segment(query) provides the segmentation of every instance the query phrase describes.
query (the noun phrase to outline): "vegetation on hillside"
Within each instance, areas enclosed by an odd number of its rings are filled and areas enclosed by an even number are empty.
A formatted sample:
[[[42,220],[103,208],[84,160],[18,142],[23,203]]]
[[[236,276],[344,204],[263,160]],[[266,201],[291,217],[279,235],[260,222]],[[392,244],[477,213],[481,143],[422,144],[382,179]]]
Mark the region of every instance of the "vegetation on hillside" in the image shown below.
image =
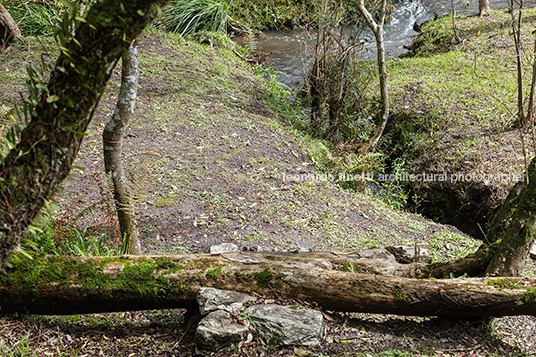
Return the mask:
[[[142,80],[137,114],[127,135],[130,176],[138,194],[134,199],[140,216],[144,248],[150,253],[174,253],[206,251],[209,245],[226,241],[251,249],[318,249],[351,250],[394,244],[429,243],[436,261],[452,260],[473,251],[479,243],[449,227],[440,226],[416,216],[392,210],[389,206],[361,193],[342,191],[330,181],[317,179],[331,174],[364,172],[377,159],[377,154],[364,158],[307,134],[307,120],[296,100],[260,67],[250,67],[235,57],[234,46],[223,34],[205,33],[188,39],[152,30],[147,32],[141,43]],[[497,103],[486,113],[484,95],[494,94],[485,83],[509,83],[510,77],[501,82],[501,63],[486,55],[498,35],[490,28],[487,40],[479,42],[486,31],[476,20],[462,19],[475,36],[449,51],[420,51],[447,43],[448,25],[416,48],[417,58],[392,60],[389,70],[397,116],[382,144],[397,169],[415,172],[424,168],[432,172],[423,154],[432,152],[443,168],[460,169],[468,165],[482,169],[483,162],[457,152],[476,148],[473,140],[483,148],[482,136],[489,135],[488,145],[507,136],[513,151],[519,142],[511,130],[507,104]],[[81,235],[101,238],[86,250],[94,255],[115,224],[107,212],[106,184],[94,183],[102,170],[99,132],[111,113],[119,81],[116,73],[103,98],[90,131],[86,137],[77,164],[79,170],[72,173],[57,200],[58,210],[41,222],[34,234],[39,238],[45,232],[52,247],[63,246],[70,238],[57,234],[67,229],[79,241]],[[27,44],[1,56],[6,69],[0,76],[0,92],[8,108],[21,102],[14,89],[21,90],[28,53],[43,51],[41,45],[32,37]],[[415,349],[432,356],[443,342],[408,345],[405,337],[398,336],[384,346],[370,342],[356,349],[396,354]],[[337,316],[363,328],[352,332],[368,338],[369,321],[394,321],[391,317]],[[476,347],[468,341],[468,349],[487,354],[510,354],[514,349],[493,340]],[[0,350],[16,353],[31,344],[41,352],[49,350],[28,337],[18,336],[20,342]],[[75,317],[71,322],[56,318],[39,320],[56,327],[92,320],[86,317]],[[334,355],[347,342],[341,342],[314,352]],[[111,347],[106,343],[108,353],[116,346],[123,354],[134,350],[124,340]],[[163,348],[178,353],[186,352],[180,344],[162,343]],[[70,354],[82,354],[87,346],[78,340]],[[479,155],[503,155],[505,147]],[[149,354],[151,347],[145,343],[140,353]],[[503,21],[500,13],[493,13],[491,20]],[[148,318],[134,316],[141,327]],[[501,99],[510,98],[506,85]],[[450,70],[441,80],[436,73],[444,73],[445,68]],[[58,332],[57,342],[68,338]],[[427,328],[420,320],[413,326]],[[526,321],[516,319],[518,327]],[[45,58],[54,58],[56,50]],[[496,123],[491,119],[503,115]]]
[[[514,46],[510,31],[510,15],[504,11],[493,11],[483,20],[477,17],[456,17],[458,32],[463,39],[461,44],[453,44],[452,18],[448,16],[428,23],[414,41],[415,57],[390,60],[388,68],[393,116],[383,142],[383,150],[392,161],[403,162],[407,173],[447,174],[447,182],[434,183],[430,182],[410,183],[405,187],[412,192],[413,208],[440,221],[454,224],[477,237],[481,237],[489,217],[524,171],[535,150],[531,130],[516,130],[516,79]],[[532,32],[536,10],[524,10],[524,29],[522,38],[526,46],[527,59],[533,57]],[[526,65],[529,71],[531,62],[527,60]],[[522,134],[526,145],[522,145]]]

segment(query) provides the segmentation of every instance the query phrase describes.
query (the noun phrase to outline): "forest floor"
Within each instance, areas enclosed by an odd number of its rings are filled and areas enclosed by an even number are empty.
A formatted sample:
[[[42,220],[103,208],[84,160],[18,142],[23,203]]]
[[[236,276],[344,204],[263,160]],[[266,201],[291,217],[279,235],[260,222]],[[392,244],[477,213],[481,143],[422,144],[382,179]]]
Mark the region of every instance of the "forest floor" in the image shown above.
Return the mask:
[[[312,139],[296,129],[304,118],[298,105],[289,100],[272,79],[261,79],[262,68],[248,66],[236,57],[228,40],[218,36],[201,36],[202,43],[151,30],[139,40],[141,73],[136,112],[124,141],[124,157],[129,170],[144,252],[155,254],[206,253],[211,245],[232,242],[242,249],[285,250],[297,248],[316,250],[352,251],[388,245],[427,243],[436,261],[453,259],[473,252],[480,243],[450,226],[440,225],[416,215],[398,211],[370,195],[343,190],[330,180],[321,180],[323,173],[314,166],[320,155],[331,155],[323,143]],[[326,336],[321,346],[310,348],[290,348],[266,345],[257,340],[245,345],[227,347],[215,355],[279,356],[488,356],[536,354],[536,320],[529,317],[511,317],[495,319],[490,323],[368,314],[327,313]],[[62,355],[69,356],[193,356],[193,328],[185,322],[182,310],[153,311],[67,316],[1,316],[0,321],[0,354],[28,356]],[[44,229],[75,228],[90,235],[106,234],[114,245],[115,224],[107,181],[103,174],[101,133],[104,126],[112,114],[119,86],[119,67],[100,104],[73,171],[64,184],[62,190],[38,223]],[[1,104],[11,106],[20,102],[19,91],[23,91],[25,65],[42,51],[42,46],[32,38],[26,45],[12,48],[1,56],[0,87]],[[528,270],[535,270],[532,261]]]

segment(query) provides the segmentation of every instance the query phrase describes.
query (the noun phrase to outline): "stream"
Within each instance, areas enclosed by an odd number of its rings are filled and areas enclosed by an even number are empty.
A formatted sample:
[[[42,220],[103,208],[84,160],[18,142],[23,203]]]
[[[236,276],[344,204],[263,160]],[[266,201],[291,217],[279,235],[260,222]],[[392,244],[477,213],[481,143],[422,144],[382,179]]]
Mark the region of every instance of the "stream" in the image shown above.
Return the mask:
[[[304,31],[268,31],[258,38],[258,49],[264,52],[270,53],[270,60],[265,63],[265,67],[270,67],[277,71],[277,80],[292,88],[300,87],[303,83],[304,74],[308,69],[310,65],[309,57],[304,49]],[[417,32],[412,29],[415,22],[421,23],[430,19],[434,16],[434,12],[441,16],[451,13],[451,0],[436,1],[432,0],[418,0],[410,1],[406,0],[396,6],[390,17],[390,22],[385,28],[385,47],[388,58],[398,57],[407,50],[403,49],[403,44],[410,44]],[[474,0],[467,4],[464,0],[454,0],[455,14],[465,14],[469,15],[478,13],[478,1]],[[369,42],[365,46],[367,50],[363,52],[366,59],[375,59],[375,42]],[[497,9],[507,8],[508,0],[490,0],[491,7]],[[532,7],[536,6],[536,0],[525,1],[525,7]]]

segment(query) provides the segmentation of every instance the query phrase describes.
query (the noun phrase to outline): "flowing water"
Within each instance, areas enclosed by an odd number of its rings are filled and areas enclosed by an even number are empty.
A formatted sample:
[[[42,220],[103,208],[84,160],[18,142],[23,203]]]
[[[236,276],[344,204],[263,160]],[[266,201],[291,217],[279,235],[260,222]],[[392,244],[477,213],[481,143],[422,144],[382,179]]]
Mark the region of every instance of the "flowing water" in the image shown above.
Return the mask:
[[[303,83],[304,73],[308,70],[310,61],[306,52],[304,42],[304,33],[300,31],[267,31],[258,40],[258,49],[271,54],[270,60],[265,64],[279,72],[278,80],[290,87],[299,87]],[[421,23],[432,18],[435,12],[440,16],[452,13],[451,1],[447,0],[433,1],[435,0],[410,1],[406,0],[396,6],[390,17],[390,22],[385,29],[385,47],[388,58],[397,57],[407,51],[403,48],[403,44],[410,44],[413,38],[417,33],[412,29],[415,22]],[[464,0],[453,0],[456,14],[478,14],[478,0],[473,0],[468,4]],[[366,44],[367,50],[364,54],[366,58],[375,59],[375,46],[372,41]],[[491,8],[507,8],[508,0],[490,0]],[[524,6],[531,7],[536,6],[536,0],[531,0]]]

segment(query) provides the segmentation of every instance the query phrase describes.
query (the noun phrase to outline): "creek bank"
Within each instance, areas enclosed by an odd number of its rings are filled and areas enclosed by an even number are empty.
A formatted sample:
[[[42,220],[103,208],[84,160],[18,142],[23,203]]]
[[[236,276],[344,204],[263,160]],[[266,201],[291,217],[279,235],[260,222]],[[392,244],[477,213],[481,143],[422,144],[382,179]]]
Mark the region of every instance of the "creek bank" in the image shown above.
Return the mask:
[[[484,239],[489,220],[510,189],[522,176],[526,168],[525,157],[533,157],[533,144],[523,145],[521,135],[527,143],[531,141],[530,129],[522,130],[515,128],[516,79],[515,56],[512,37],[501,29],[510,26],[510,14],[504,11],[494,10],[485,18],[461,16],[454,18],[462,43],[453,42],[452,17],[441,18],[425,24],[413,43],[415,57],[392,59],[389,63],[388,73],[391,93],[392,115],[385,134],[383,149],[391,161],[403,162],[403,170],[408,173],[434,175],[442,174],[460,179],[412,182],[401,180],[400,185],[410,192],[411,209],[440,222],[454,225],[474,237]],[[524,13],[525,28],[522,34],[523,43],[532,43],[531,25],[535,22],[535,9],[526,9]],[[525,72],[531,71],[529,64],[525,63]],[[530,47],[528,57],[535,55]]]
[[[515,72],[507,65],[515,63],[512,38],[501,30],[511,21],[504,10],[493,10],[488,17],[461,16],[454,19],[463,43],[453,43],[452,19],[450,15],[425,24],[411,46],[414,58],[394,58],[388,64],[392,113],[381,151],[386,154],[388,163],[404,162],[403,170],[410,174],[444,175],[462,178],[444,181],[394,182],[408,193],[407,209],[443,223],[453,225],[473,237],[484,240],[489,219],[512,186],[521,176],[525,168],[524,157],[519,131],[514,129],[511,113],[515,112],[514,104]],[[284,45],[284,51],[267,64],[291,74],[276,77],[287,85],[302,83],[303,62],[297,53],[300,33],[274,33],[266,39],[267,50],[276,50]],[[534,23],[534,9],[527,9],[524,16],[527,24]],[[531,43],[529,26],[525,26],[524,41]],[[532,147],[527,147],[527,158],[532,154]],[[525,131],[526,141],[531,134]],[[296,53],[290,54],[294,45]]]

